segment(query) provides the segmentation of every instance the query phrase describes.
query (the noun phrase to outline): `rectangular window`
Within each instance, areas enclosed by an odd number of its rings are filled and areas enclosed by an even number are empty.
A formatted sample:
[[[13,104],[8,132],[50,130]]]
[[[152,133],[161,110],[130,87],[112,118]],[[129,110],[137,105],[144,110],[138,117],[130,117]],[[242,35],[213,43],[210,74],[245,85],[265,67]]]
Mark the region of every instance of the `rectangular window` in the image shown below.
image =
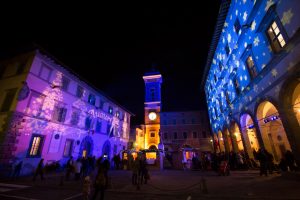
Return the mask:
[[[183,138],[186,139],[187,139],[187,133],[185,132],[183,132]]]
[[[177,132],[174,132],[173,135],[174,135],[174,139],[177,139]]]
[[[101,131],[102,124],[101,121],[97,121],[96,124],[96,132],[98,133],[102,132]]]
[[[193,132],[193,138],[197,138],[197,132]]]
[[[236,20],[234,24],[234,28],[236,33],[239,34],[239,32],[241,28],[241,26],[238,18],[236,18]]]
[[[34,134],[33,136],[32,134],[32,138],[30,143],[29,154],[28,152],[29,157],[40,157],[41,155],[42,146],[43,142],[44,136]]]
[[[80,110],[78,109],[73,109],[73,111],[71,117],[71,122],[70,120],[71,125],[77,126],[76,125],[78,124],[80,117]]]
[[[100,100],[99,107],[101,109],[103,109],[104,103],[104,101]]]
[[[86,116],[85,123],[85,130],[89,130],[91,127],[92,118],[89,116],[87,118]]]
[[[168,133],[166,133],[168,132],[164,133],[164,139],[168,139]]]
[[[229,56],[230,50],[228,43],[225,47],[225,50],[228,57],[228,54]]]
[[[219,69],[221,73],[223,69],[223,66],[221,62],[219,62]]]
[[[155,137],[155,132],[151,132],[150,135],[150,137],[153,137],[151,138]]]
[[[36,117],[39,117],[41,115],[42,111],[43,104],[46,96],[42,94],[32,91],[31,90],[31,94],[30,99],[27,106],[27,113],[32,115]]]
[[[231,104],[228,91],[226,91],[225,94],[226,101],[229,106],[230,102]]]
[[[150,91],[151,100],[154,101],[155,99],[155,88],[151,88]]]
[[[5,95],[5,97],[1,107],[1,112],[5,112],[9,111],[14,99],[15,95],[17,91],[17,88],[12,89],[6,90]]]
[[[95,105],[95,101],[96,101],[95,95],[91,94],[89,94],[88,101],[89,104],[94,105]]]
[[[81,86],[78,85],[77,87],[76,94],[77,97],[80,98],[83,96],[84,90]]]
[[[120,112],[118,111],[116,111],[115,115],[118,119],[120,116]]]
[[[53,116],[52,120],[53,119],[55,121],[60,122],[64,122],[65,120],[66,115],[67,111],[68,110],[61,105],[56,105],[54,109]]]
[[[236,89],[236,94],[239,95],[240,93],[240,91],[239,86],[240,88],[237,76],[234,81],[235,91]]]
[[[65,145],[63,155],[64,157],[68,157],[72,155],[73,144],[73,140],[69,139],[67,139]]]
[[[279,52],[286,44],[286,42],[282,34],[282,32],[279,27],[277,22],[275,21],[273,21],[269,27],[267,31],[267,34],[271,44],[272,49],[276,52]]]
[[[252,56],[248,56],[246,60],[246,64],[251,77],[253,79],[257,76],[257,72],[256,69]]]
[[[108,111],[109,114],[113,114],[113,109],[110,105]]]
[[[16,75],[22,74],[24,71],[26,66],[26,62],[18,62],[17,64],[17,68]]]
[[[68,91],[68,89],[70,81],[67,77],[63,76],[62,77],[62,82],[61,89],[64,91]]]
[[[202,131],[202,135],[204,139],[205,138],[207,137],[206,132],[207,131]]]
[[[51,68],[46,65],[47,64],[42,63],[42,64],[39,76],[41,78],[44,80],[49,81],[51,74],[52,71]]]

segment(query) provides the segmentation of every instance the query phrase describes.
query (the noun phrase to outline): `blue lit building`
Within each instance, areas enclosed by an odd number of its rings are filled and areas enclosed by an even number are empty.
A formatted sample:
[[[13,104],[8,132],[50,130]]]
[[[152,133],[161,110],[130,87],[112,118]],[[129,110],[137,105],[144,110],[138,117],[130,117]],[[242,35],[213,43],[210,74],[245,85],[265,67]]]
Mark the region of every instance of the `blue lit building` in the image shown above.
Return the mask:
[[[275,162],[279,162],[287,150],[292,150],[299,165],[300,161],[300,61],[300,11],[300,2],[296,0],[223,0],[220,9],[202,81],[206,96],[211,128],[213,135],[215,152],[245,151],[252,158],[254,149],[264,148],[272,154]]]

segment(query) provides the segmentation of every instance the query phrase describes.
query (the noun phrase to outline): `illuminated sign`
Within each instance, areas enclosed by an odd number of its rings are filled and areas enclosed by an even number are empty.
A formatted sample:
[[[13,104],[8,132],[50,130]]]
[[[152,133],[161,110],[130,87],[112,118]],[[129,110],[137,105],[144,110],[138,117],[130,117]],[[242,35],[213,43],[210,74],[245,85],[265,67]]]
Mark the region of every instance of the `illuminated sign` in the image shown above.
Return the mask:
[[[99,118],[107,121],[112,121],[112,117],[109,116],[103,112],[96,111],[93,109],[89,110],[88,112],[91,116],[95,118]]]

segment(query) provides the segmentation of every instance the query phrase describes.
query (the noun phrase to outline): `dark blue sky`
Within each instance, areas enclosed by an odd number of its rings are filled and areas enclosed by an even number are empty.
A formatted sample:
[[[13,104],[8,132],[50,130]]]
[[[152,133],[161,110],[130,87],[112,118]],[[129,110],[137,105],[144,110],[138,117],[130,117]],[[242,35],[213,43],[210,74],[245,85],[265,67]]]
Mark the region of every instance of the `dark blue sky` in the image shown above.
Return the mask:
[[[133,119],[133,123],[143,123],[144,89],[143,75],[154,63],[163,76],[162,95],[162,111],[198,110],[205,106],[204,93],[201,93],[200,86],[203,71],[220,4],[220,0],[209,0],[203,5],[186,5],[180,4],[164,8],[157,6],[144,6],[140,8],[134,6],[129,8],[103,7],[83,6],[79,5],[77,9],[50,5],[47,9],[15,9],[16,18],[7,16],[1,19],[3,25],[0,46],[0,53],[12,48],[32,41],[38,43],[60,60],[90,82],[136,115]]]

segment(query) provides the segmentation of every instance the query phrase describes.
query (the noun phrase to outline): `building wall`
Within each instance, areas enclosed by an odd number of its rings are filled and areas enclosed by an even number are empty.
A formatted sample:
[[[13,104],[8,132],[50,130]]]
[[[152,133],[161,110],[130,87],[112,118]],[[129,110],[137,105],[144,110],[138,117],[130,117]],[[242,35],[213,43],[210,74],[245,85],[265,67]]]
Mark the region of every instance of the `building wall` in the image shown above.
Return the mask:
[[[212,151],[212,146],[211,139],[207,117],[207,114],[203,111],[188,111],[184,112],[161,112],[161,138],[166,148],[170,151],[180,151],[186,145],[190,146],[191,148],[195,149],[200,152]],[[176,133],[177,137],[173,135]],[[186,138],[184,137],[186,133]]]
[[[213,58],[208,61],[208,72],[205,83],[205,90],[211,127],[215,138],[214,144],[217,151],[232,151],[244,150],[252,157],[252,149],[264,148],[272,154],[278,163],[286,150],[292,150],[300,162],[300,139],[296,131],[299,131],[299,125],[296,121],[299,113],[295,112],[299,94],[297,87],[299,83],[299,60],[300,50],[299,39],[300,15],[297,11],[300,7],[299,2],[295,0],[285,1],[268,0],[256,1],[248,0],[244,1],[232,1],[222,28]],[[269,36],[274,32],[276,36],[274,40]],[[252,64],[247,61],[251,56]],[[282,41],[276,45],[274,41]],[[250,69],[255,69],[255,73]],[[289,98],[294,95],[294,99]]]
[[[126,148],[129,137],[131,113],[94,88],[64,67],[60,65],[57,61],[45,54],[38,51],[34,51],[26,55],[27,61],[26,68],[22,74],[15,76],[13,72],[10,72],[11,76],[7,78],[3,75],[0,81],[0,92],[4,93],[11,88],[17,88],[17,92],[13,99],[12,104],[7,112],[1,112],[0,125],[1,123],[1,155],[7,155],[0,158],[1,166],[9,166],[17,159],[23,159],[24,163],[23,173],[30,173],[37,164],[40,158],[44,158],[44,162],[47,163],[60,160],[63,164],[71,154],[74,158],[81,157],[86,149],[88,151],[87,156],[94,156],[98,157],[106,153],[111,158],[115,154]],[[7,70],[11,71],[10,63],[14,64],[20,62],[20,56],[1,63]],[[34,153],[33,145],[35,144],[35,139],[42,139],[39,145],[40,152]],[[69,153],[65,152],[66,144],[72,141],[72,143]],[[0,99],[0,105],[4,106],[4,102],[7,95],[2,95]],[[83,89],[78,91],[78,86]]]

